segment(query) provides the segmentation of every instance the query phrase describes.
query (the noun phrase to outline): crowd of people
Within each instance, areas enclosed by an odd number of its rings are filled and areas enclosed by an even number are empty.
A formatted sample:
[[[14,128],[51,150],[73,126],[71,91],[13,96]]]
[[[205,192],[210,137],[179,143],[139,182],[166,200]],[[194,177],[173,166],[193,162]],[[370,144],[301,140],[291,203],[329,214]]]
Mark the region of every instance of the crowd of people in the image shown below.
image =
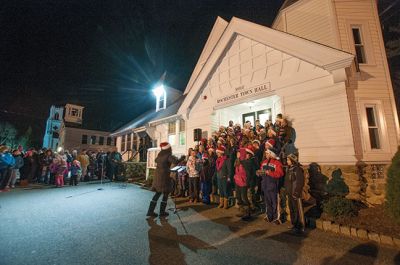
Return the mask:
[[[96,152],[85,150],[78,151],[74,150],[70,153],[68,150],[55,152],[51,149],[45,149],[37,150],[33,148],[26,151],[20,146],[12,151],[5,145],[0,145],[0,191],[7,191],[15,187],[17,180],[22,185],[27,185],[30,183],[40,183],[50,185],[54,185],[57,187],[62,187],[69,182],[69,185],[77,185],[82,181],[107,178],[112,181],[118,175],[119,165],[122,160],[121,154],[117,152]]]
[[[254,125],[248,121],[242,126],[231,121],[227,127],[222,126],[208,139],[203,139],[193,148],[189,148],[187,157],[167,159],[173,165],[181,166],[186,169],[175,172],[173,178],[173,195],[179,197],[188,197],[192,203],[218,204],[217,208],[226,209],[233,207],[238,208],[238,217],[248,221],[254,214],[265,213],[265,220],[278,225],[282,222],[281,213],[282,209],[280,200],[284,198],[290,210],[290,218],[295,232],[302,232],[305,225],[301,202],[302,192],[304,184],[304,174],[303,169],[298,160],[299,155],[295,146],[296,136],[296,131],[290,124],[289,120],[278,113],[275,123],[267,121],[263,125],[257,120]],[[153,186],[159,195],[152,200],[147,216],[155,216],[154,209],[158,198],[167,189],[160,189],[157,183]],[[161,208],[160,216],[169,215]],[[164,143],[163,149],[168,144]],[[158,183],[158,177],[154,180]],[[157,163],[163,159],[158,159]]]

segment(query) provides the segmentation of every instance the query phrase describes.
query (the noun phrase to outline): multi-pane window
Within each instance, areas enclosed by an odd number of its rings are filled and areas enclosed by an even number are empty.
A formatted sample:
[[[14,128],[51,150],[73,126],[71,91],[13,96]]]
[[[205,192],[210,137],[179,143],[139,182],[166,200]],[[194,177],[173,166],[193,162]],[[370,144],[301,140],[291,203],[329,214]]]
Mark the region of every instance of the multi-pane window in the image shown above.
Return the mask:
[[[105,137],[101,136],[100,135],[98,144],[100,145],[104,145],[104,138]]]
[[[83,144],[87,144],[88,136],[86,135],[82,135],[82,138],[81,143]]]
[[[171,145],[175,145],[176,131],[176,121],[172,121],[174,122],[169,122],[168,125],[168,141]]]
[[[355,48],[356,55],[356,59],[358,64],[363,64],[367,63],[365,49],[363,38],[360,27],[352,27],[352,31]]]
[[[124,135],[122,136],[121,137],[121,150],[122,152],[126,151],[126,136],[128,135]]]
[[[112,138],[111,137],[107,137],[107,145],[109,145],[109,147],[112,143]]]
[[[379,130],[376,113],[376,107],[371,105],[366,107],[366,112],[368,128],[369,136],[370,143],[371,149],[381,149],[381,146],[379,134]]]
[[[135,133],[133,133],[132,148],[132,150],[137,150],[138,138],[137,134]]]
[[[127,137],[127,150],[130,151],[132,150],[132,134],[128,134]]]
[[[90,144],[93,145],[97,144],[96,143],[96,138],[98,137],[94,136],[91,136],[90,140]]]
[[[181,119],[179,122],[179,145],[185,145],[185,120]]]

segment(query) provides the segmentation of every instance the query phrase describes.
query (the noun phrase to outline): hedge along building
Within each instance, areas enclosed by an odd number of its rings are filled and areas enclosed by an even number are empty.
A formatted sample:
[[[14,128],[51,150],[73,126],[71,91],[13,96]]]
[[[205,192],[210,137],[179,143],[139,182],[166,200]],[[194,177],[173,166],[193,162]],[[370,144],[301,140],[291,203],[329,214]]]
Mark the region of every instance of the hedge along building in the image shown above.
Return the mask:
[[[221,125],[227,126],[229,119],[242,124],[244,120],[273,119],[277,113],[283,113],[291,118],[298,134],[296,144],[300,153],[300,162],[306,165],[315,162],[319,164],[323,173],[330,178],[333,171],[340,169],[350,189],[349,198],[361,200],[371,204],[383,203],[384,198],[385,170],[399,144],[399,124],[375,0],[348,1],[344,0],[300,0],[298,1],[285,1],[271,29],[234,17],[229,23],[221,18],[217,19],[186,88],[184,92],[184,99],[174,117],[185,123],[186,147],[194,146],[193,130],[201,127],[204,136],[208,136]],[[158,142],[169,140],[170,134],[154,135]]]

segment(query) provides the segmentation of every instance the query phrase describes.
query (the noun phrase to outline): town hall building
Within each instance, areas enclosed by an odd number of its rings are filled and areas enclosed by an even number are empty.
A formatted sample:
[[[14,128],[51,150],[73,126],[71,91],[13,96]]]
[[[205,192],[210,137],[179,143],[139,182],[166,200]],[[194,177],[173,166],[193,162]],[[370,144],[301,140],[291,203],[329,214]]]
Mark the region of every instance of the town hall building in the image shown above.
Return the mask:
[[[196,143],[193,131],[200,128],[204,137],[208,137],[220,126],[227,126],[229,120],[242,124],[246,120],[254,121],[258,119],[262,122],[267,119],[274,121],[276,114],[281,113],[290,118],[297,134],[296,146],[299,150],[300,162],[305,165],[318,162],[324,175],[330,176],[335,169],[340,169],[350,189],[349,198],[363,201],[369,204],[379,204],[384,201],[385,171],[399,145],[399,123],[379,18],[376,0],[288,0],[282,6],[271,28],[233,17],[229,22],[218,16],[184,92],[164,116],[158,119],[151,119],[139,125],[154,143],[170,141],[175,154],[183,154]],[[117,136],[117,148],[121,148],[122,139],[139,128],[125,125],[126,130],[119,130],[112,135]]]

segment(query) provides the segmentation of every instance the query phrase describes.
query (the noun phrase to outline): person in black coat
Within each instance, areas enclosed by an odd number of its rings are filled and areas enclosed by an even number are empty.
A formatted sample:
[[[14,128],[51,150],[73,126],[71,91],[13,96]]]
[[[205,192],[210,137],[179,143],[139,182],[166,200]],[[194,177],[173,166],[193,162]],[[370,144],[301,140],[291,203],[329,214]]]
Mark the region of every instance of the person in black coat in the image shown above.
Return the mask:
[[[292,229],[296,232],[300,232],[304,230],[304,212],[302,208],[301,200],[304,183],[304,173],[303,169],[299,163],[297,158],[294,154],[290,154],[287,158],[288,167],[285,182],[285,188],[288,198],[288,204],[290,212],[290,217],[292,225]]]
[[[157,164],[155,171],[155,174],[152,185],[152,190],[155,191],[155,194],[151,200],[147,214],[148,217],[156,217],[158,216],[154,211],[158,200],[162,193],[163,197],[160,206],[160,217],[168,216],[168,214],[165,210],[167,205],[168,194],[173,190],[170,174],[170,170],[171,164],[178,164],[181,160],[172,155],[171,144],[164,142],[160,144],[161,150],[155,160]]]

